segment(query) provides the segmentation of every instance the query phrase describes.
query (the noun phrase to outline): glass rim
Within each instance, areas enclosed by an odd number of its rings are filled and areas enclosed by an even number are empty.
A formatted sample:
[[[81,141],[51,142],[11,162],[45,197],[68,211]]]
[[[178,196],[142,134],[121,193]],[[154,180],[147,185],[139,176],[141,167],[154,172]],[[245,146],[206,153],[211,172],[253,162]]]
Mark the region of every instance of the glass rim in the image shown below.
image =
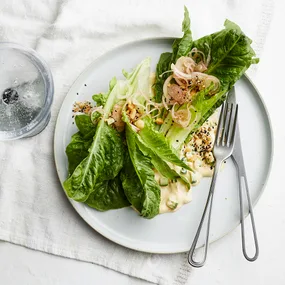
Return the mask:
[[[52,74],[50,69],[46,62],[38,53],[38,52],[31,48],[23,46],[19,44],[11,42],[0,42],[0,50],[7,49],[12,49],[30,57],[30,61],[32,59],[33,63],[37,68],[44,82],[44,87],[45,93],[44,104],[40,111],[30,123],[14,131],[0,131],[0,135],[4,133],[4,137],[0,139],[0,141],[19,139],[19,138],[28,137],[34,132],[36,128],[40,123],[48,118],[53,100],[54,96],[54,83]]]

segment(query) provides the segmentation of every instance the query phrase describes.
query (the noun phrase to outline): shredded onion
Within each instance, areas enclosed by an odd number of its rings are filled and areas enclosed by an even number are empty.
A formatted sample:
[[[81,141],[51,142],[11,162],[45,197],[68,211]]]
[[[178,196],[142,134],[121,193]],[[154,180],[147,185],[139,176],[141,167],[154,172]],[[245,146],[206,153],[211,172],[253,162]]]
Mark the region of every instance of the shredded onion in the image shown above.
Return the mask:
[[[211,59],[211,50],[210,46],[206,43],[205,44],[208,48],[209,50],[208,55],[206,61],[206,66],[208,67],[209,64]]]
[[[104,113],[103,106],[98,106],[100,107],[94,107],[90,109],[89,114],[91,117],[94,112],[98,112],[103,115]]]
[[[212,76],[201,72],[193,72],[189,74],[182,72],[173,64],[171,64],[171,67],[175,75],[176,76],[181,79],[190,80],[194,78],[198,77],[198,79],[202,79],[202,80],[206,78],[207,77]]]
[[[168,94],[167,89],[168,85],[173,77],[173,75],[170,75],[165,81],[163,87],[163,93],[166,97],[167,96],[167,92]]]
[[[189,104],[188,103],[186,109],[179,110],[175,111],[175,106],[179,103],[175,103],[172,108],[171,111],[171,115],[174,122],[181,126],[185,128],[188,126],[191,119],[191,114],[189,106]]]
[[[136,98],[133,98],[132,102],[137,108],[140,113],[143,113],[145,109],[145,106],[142,104],[138,102]]]
[[[208,47],[209,51],[207,57],[207,59],[204,53],[196,48],[194,48],[189,52],[188,56],[195,60],[196,60],[199,56],[201,60],[198,63],[197,61],[198,66],[199,64],[203,64],[206,68],[206,70],[209,64],[211,59],[211,54],[210,56],[211,50],[208,44],[206,43],[205,45]],[[194,54],[194,55],[191,54],[195,53]]]
[[[171,68],[176,76],[179,78],[188,80],[193,78],[193,74],[192,76],[193,73],[188,74],[181,71],[172,63],[171,66]]]
[[[173,77],[178,84],[179,85],[183,87],[187,87],[188,85],[188,81],[184,79],[178,78],[174,73]]]
[[[195,59],[200,58],[200,61],[204,62],[206,61],[205,56],[205,54],[201,51],[196,48],[194,48],[190,51],[189,55],[193,60],[197,60]],[[194,55],[191,54],[195,53],[194,54]]]
[[[194,60],[190,57],[186,57],[182,56],[177,60],[175,65],[177,68],[179,70],[188,74],[193,72],[196,64]]]
[[[214,88],[211,90],[210,94],[214,94],[215,92],[219,90],[220,86],[220,82],[219,79],[211,75],[208,75],[208,76],[204,78],[204,80],[205,88],[209,87],[212,83],[214,84]]]
[[[220,82],[219,79],[211,75],[205,74],[207,73],[197,72],[192,72],[191,74],[187,74],[180,71],[177,68],[173,63],[171,66],[171,67],[173,70],[175,75],[182,79],[189,80],[193,80],[191,79],[196,78],[203,81],[206,88],[210,86],[211,82],[212,83],[214,84],[214,88],[211,92],[211,94],[212,94],[218,90],[220,86]]]
[[[219,79],[211,75],[204,73],[206,71],[211,58],[210,55],[210,49],[209,45],[207,45],[209,52],[206,59],[205,53],[201,51],[196,48],[194,48],[189,52],[188,56],[182,56],[177,60],[175,64],[171,63],[171,69],[173,74],[168,77],[165,81],[163,87],[163,93],[162,102],[165,108],[169,110],[168,106],[173,106],[174,102],[182,104],[177,98],[181,97],[180,90],[181,88],[182,92],[189,91],[193,90],[196,92],[208,87],[212,84],[214,84],[213,89],[209,92],[209,96],[215,94],[218,90],[220,86]],[[178,88],[170,91],[176,94],[176,89],[177,89],[177,96],[170,95],[169,87],[171,79],[174,79],[176,84],[180,87],[179,91]],[[161,76],[166,73],[170,72],[169,70],[159,75]],[[185,97],[186,102],[191,100],[191,95],[187,100]],[[190,94],[192,95],[192,91]]]
[[[168,111],[169,109],[168,105],[166,101],[166,97],[164,96],[163,95],[162,100],[163,104],[166,110]]]
[[[195,66],[194,71],[199,72],[203,72],[207,70],[207,67],[205,63],[201,61],[202,62],[200,62]]]
[[[151,102],[151,101],[146,104],[146,109],[145,113],[139,118],[142,118],[148,115],[149,115],[155,111],[159,112],[155,115],[151,117],[154,118],[155,118],[161,114],[161,109],[162,111],[163,104]],[[152,106],[154,108],[149,108]]]
[[[167,88],[168,88],[168,85],[173,77],[173,75],[170,75],[165,81],[163,87],[163,96],[162,100],[164,107],[168,110],[169,110],[168,105],[172,105],[171,104]]]
[[[172,71],[173,70],[168,70],[159,75],[159,77],[161,77],[165,74],[167,73],[171,73]]]

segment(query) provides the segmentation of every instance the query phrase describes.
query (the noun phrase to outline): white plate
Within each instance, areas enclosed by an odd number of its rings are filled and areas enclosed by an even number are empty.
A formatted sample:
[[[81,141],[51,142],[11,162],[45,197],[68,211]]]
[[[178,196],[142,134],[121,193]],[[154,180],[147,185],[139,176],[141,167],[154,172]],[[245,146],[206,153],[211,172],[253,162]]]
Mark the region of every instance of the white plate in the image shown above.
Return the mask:
[[[94,229],[107,238],[121,245],[140,251],[156,253],[175,253],[188,251],[192,241],[202,214],[209,188],[210,178],[204,178],[198,187],[193,187],[193,201],[174,213],[159,215],[150,220],[142,218],[130,208],[100,212],[81,203],[70,200],[78,214]],[[150,39],[127,44],[115,49],[101,57],[90,65],[79,77],[69,91],[64,101],[59,114],[55,131],[55,139],[54,143],[56,167],[61,183],[67,178],[68,163],[64,148],[69,144],[71,135],[77,131],[75,125],[72,124],[72,104],[76,101],[91,100],[91,95],[108,90],[108,81],[114,76],[122,78],[121,72],[123,68],[128,70],[134,67],[143,59],[149,55],[152,59],[152,67],[154,71],[161,52],[170,51],[173,39]],[[263,102],[257,90],[247,78],[243,77],[236,85],[237,100],[240,106],[239,119],[245,162],[253,205],[257,202],[262,192],[270,170],[272,154],[272,132],[267,112]],[[223,171],[219,175],[217,182],[213,208],[210,241],[218,240],[239,225],[239,207],[236,172],[232,161],[228,160]]]

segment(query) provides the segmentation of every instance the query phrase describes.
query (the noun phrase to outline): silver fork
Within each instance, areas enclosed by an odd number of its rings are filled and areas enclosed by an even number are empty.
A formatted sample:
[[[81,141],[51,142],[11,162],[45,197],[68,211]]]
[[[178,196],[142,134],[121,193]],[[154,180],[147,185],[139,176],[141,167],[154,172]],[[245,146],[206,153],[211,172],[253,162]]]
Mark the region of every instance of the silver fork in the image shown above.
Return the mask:
[[[213,151],[216,161],[216,163],[209,192],[204,211],[199,225],[188,256],[188,263],[194,267],[202,267],[205,263],[207,256],[208,247],[209,243],[209,237],[211,217],[213,199],[216,181],[219,170],[221,165],[225,160],[231,156],[234,148],[236,128],[237,123],[238,109],[238,104],[228,104],[224,103],[221,110],[215,141]],[[204,253],[202,261],[194,261],[194,254],[196,247],[204,222],[208,209],[209,209],[206,231],[206,236]]]

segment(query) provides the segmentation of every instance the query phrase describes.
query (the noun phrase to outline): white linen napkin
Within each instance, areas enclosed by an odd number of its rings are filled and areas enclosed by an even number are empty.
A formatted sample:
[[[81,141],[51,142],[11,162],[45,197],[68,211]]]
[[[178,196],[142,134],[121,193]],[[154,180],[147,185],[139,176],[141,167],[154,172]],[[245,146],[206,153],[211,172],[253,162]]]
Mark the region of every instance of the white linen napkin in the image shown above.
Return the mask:
[[[2,0],[0,4],[0,41],[12,41],[34,48],[45,58],[52,70],[55,83],[55,98],[52,110],[52,118],[47,128],[40,134],[34,137],[10,142],[0,142],[0,239],[38,250],[105,266],[123,273],[159,284],[186,284],[190,273],[190,268],[187,263],[186,254],[159,255],[142,253],[124,248],[105,239],[85,223],[72,208],[61,187],[55,169],[53,154],[53,136],[56,118],[61,104],[71,85],[76,78],[93,60],[114,47],[133,40],[161,36],[181,36],[181,24],[183,17],[183,4],[187,5],[190,13],[194,39],[223,28],[223,22],[227,18],[238,23],[241,27],[254,41],[253,45],[259,57],[261,55],[272,16],[274,4],[272,0],[253,1],[231,0],[172,1],[154,0],[141,1],[121,0],[88,1],[72,0],[67,1],[51,0],[28,1],[22,0]],[[258,65],[249,72],[253,75],[258,69]]]

